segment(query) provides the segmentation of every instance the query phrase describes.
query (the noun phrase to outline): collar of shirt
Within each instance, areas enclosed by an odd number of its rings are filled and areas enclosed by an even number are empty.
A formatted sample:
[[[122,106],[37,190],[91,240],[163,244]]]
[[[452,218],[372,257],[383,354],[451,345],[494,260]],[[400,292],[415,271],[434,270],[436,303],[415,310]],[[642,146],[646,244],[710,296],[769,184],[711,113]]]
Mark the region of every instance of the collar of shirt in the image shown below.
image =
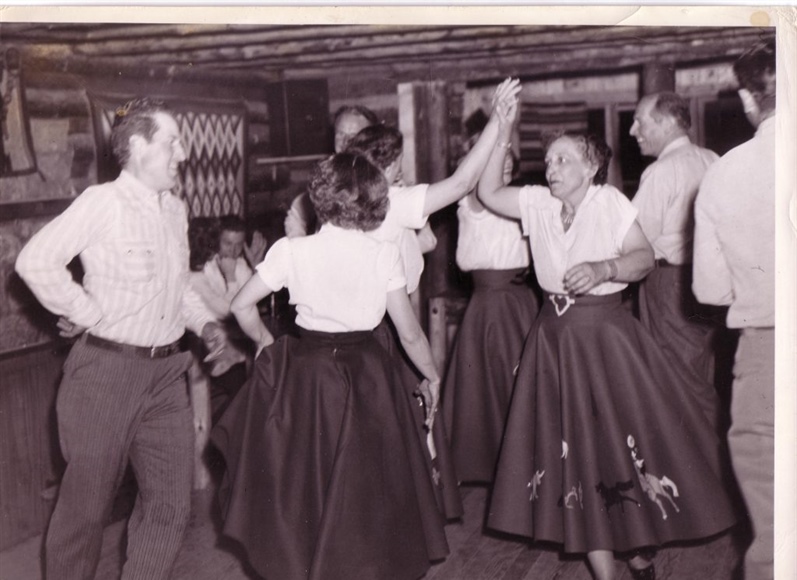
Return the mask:
[[[776,118],[774,114],[767,118],[759,124],[755,134],[756,137],[763,136],[773,132],[775,132],[776,123],[775,122]]]
[[[588,189],[583,199],[579,205],[576,211],[577,212],[588,205],[594,198],[596,194],[603,186],[601,185],[591,184]],[[560,205],[560,210],[563,203],[559,199]]]
[[[369,233],[356,228],[344,228],[328,222],[320,227],[316,235],[333,236],[363,236]]]
[[[121,185],[123,189],[129,192],[139,201],[144,205],[153,209],[171,209],[166,205],[173,196],[169,190],[159,192],[149,187],[128,171],[123,169],[120,174],[117,183]]]
[[[663,158],[677,149],[689,145],[691,142],[688,136],[684,135],[675,139],[666,145],[663,149],[657,159],[661,159]]]

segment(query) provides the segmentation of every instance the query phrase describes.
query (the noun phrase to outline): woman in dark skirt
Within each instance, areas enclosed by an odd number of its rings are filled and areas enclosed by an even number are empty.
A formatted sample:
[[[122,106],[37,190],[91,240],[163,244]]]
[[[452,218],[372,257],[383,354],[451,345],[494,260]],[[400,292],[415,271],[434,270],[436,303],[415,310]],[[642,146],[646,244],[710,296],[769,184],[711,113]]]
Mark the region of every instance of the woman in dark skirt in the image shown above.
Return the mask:
[[[396,365],[371,332],[388,310],[404,348],[425,379],[420,388],[432,418],[439,398],[439,380],[427,341],[414,316],[406,291],[402,264],[397,246],[375,240],[363,233],[380,225],[387,210],[387,183],[381,172],[362,157],[341,153],[321,163],[311,183],[310,198],[323,225],[314,236],[277,240],[252,278],[233,301],[232,309],[241,327],[260,347],[253,374],[211,434],[228,467],[220,491],[225,534],[241,542],[254,569],[265,578],[277,580],[380,579],[412,580],[424,574],[433,560],[446,557],[448,548],[420,442],[415,433],[412,403],[397,380]],[[286,286],[297,311],[298,338],[286,334],[274,343],[255,306],[265,296]]]
[[[551,142],[546,151],[546,177],[550,187],[501,187],[500,174],[503,151],[495,150],[480,183],[479,193],[486,205],[505,216],[519,218],[528,235],[537,277],[546,297],[524,347],[495,478],[487,526],[498,530],[562,544],[566,552],[585,553],[598,580],[615,578],[614,552],[628,557],[633,578],[653,579],[652,549],[669,542],[705,538],[729,528],[736,520],[726,489],[730,483],[719,440],[687,385],[692,375],[671,364],[644,328],[621,304],[620,292],[627,283],[641,279],[653,267],[653,253],[637,222],[634,207],[617,189],[605,184],[610,151],[606,144],[589,134],[562,134]]]
[[[537,298],[525,279],[529,263],[529,249],[518,222],[495,214],[480,203],[475,190],[459,202],[457,213],[459,226],[456,261],[460,270],[471,273],[474,289],[460,325],[445,378],[442,396],[443,416],[450,438],[455,467],[460,481],[469,482],[491,482],[501,443],[518,363],[525,339],[538,311]],[[513,157],[507,154],[502,183],[508,184],[512,178]]]
[[[498,133],[498,125],[506,120],[505,113],[516,101],[516,96],[520,89],[518,79],[508,79],[497,86],[493,96],[493,109],[486,128],[472,149],[452,175],[434,183],[409,185],[401,183],[403,136],[398,129],[381,124],[364,128],[348,143],[347,151],[365,156],[384,173],[390,186],[388,195],[390,202],[387,215],[381,226],[369,234],[378,240],[392,241],[399,247],[404,265],[408,292],[413,293],[418,287],[424,266],[419,235],[415,232],[426,226],[429,215],[463,197],[473,188],[486,163]],[[433,484],[441,514],[448,520],[462,517],[463,508],[454,466],[448,446],[448,438],[443,421],[437,420],[425,426],[423,408],[415,406],[416,434],[426,451],[428,475]],[[421,377],[401,349],[392,321],[384,319],[374,331],[376,338],[397,363],[400,381],[405,387],[405,395],[411,400]]]

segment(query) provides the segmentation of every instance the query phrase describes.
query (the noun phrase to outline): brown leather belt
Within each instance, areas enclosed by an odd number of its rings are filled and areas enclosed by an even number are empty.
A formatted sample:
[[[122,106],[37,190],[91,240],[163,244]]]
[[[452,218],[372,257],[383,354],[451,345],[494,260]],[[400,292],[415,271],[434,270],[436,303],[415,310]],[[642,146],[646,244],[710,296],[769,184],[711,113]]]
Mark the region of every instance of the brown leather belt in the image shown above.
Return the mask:
[[[86,338],[86,343],[93,346],[129,356],[152,359],[157,358],[163,358],[174,355],[180,352],[180,340],[167,345],[146,347],[131,345],[116,342],[101,338],[87,333]]]

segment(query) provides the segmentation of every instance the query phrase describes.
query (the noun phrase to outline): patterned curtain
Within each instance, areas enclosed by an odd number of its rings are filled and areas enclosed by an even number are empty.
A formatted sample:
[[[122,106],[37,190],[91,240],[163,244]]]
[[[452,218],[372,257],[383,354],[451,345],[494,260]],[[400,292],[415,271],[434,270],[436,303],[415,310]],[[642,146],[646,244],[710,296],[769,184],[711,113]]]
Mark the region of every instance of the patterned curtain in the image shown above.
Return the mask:
[[[522,174],[545,175],[543,140],[546,134],[558,130],[567,130],[586,131],[588,127],[588,120],[586,103],[521,103],[519,126],[520,150],[520,170]]]
[[[242,103],[212,103],[208,102],[164,99],[174,109],[188,159],[180,166],[180,180],[175,189],[176,194],[187,201],[190,217],[232,214],[243,215],[244,207],[246,113]],[[115,110],[133,97],[120,95],[106,96],[90,95],[98,156],[98,182],[114,179],[120,170],[111,153],[110,134]]]

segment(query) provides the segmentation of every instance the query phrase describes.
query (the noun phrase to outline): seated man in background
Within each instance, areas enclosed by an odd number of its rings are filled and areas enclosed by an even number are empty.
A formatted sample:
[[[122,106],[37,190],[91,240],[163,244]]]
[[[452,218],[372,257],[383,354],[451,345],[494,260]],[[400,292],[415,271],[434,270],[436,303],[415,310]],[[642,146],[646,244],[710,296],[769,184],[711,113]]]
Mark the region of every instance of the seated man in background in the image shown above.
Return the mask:
[[[190,285],[202,298],[209,309],[224,327],[230,340],[228,347],[223,354],[208,365],[203,364],[204,350],[196,341],[190,346],[195,359],[189,372],[189,380],[196,438],[195,489],[205,489],[210,481],[210,475],[204,460],[211,425],[216,422],[248,377],[248,364],[251,360],[251,346],[233,319],[230,309],[231,302],[242,286],[251,278],[255,266],[263,260],[267,243],[261,232],[254,231],[250,245],[246,245],[246,229],[244,221],[238,215],[225,215],[220,218],[206,217],[193,218],[189,225],[190,260],[191,266]]]

